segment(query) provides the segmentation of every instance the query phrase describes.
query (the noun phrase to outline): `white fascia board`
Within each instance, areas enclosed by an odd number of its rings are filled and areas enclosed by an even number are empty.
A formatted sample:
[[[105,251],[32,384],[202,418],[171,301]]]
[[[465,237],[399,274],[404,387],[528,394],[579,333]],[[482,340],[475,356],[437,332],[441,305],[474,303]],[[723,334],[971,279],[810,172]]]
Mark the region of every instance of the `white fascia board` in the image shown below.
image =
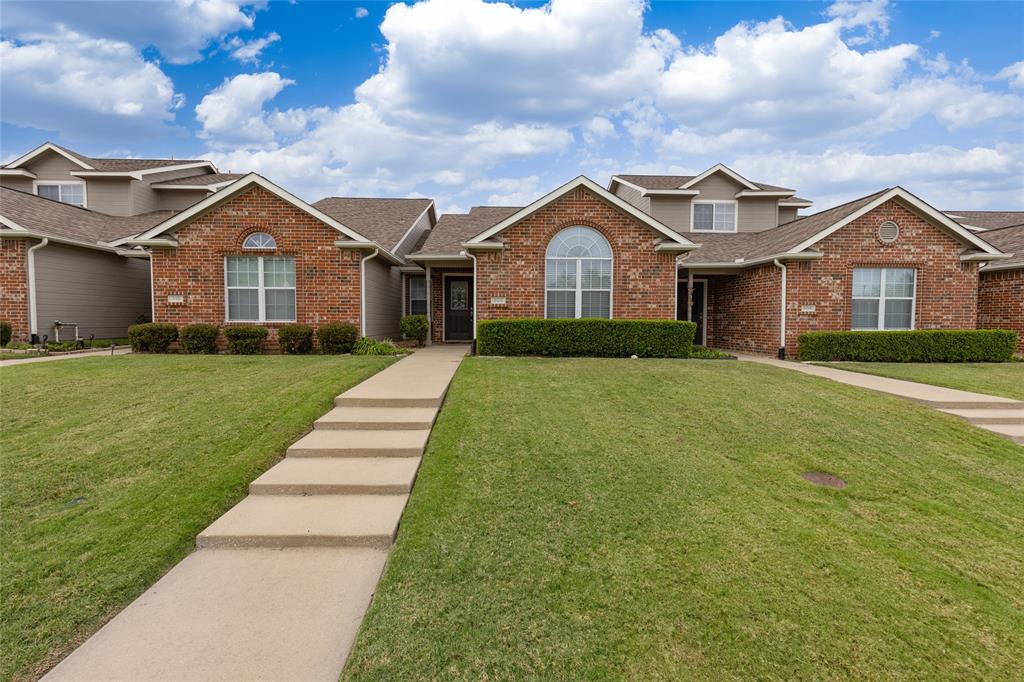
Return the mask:
[[[479,242],[480,243],[464,242],[460,244],[465,250],[481,251],[495,251],[502,250],[505,245],[501,242],[489,241]]]
[[[617,176],[613,176],[609,184],[609,192],[611,188],[614,182],[615,183],[628,187],[638,192],[643,196],[660,195],[691,196],[699,195],[700,190],[682,189],[648,189],[624,180]]]
[[[70,171],[69,174],[76,177],[91,178],[127,178],[141,181],[147,175],[200,168],[209,168],[216,172],[215,166],[210,162],[205,161],[196,163],[164,166],[148,169],[132,171],[108,171],[94,170]]]
[[[395,251],[398,251],[401,246],[411,233],[416,224],[422,219],[424,215],[434,210],[434,201],[432,199],[425,210],[413,220],[401,238],[394,247]],[[436,223],[436,213],[434,214],[434,223]],[[434,224],[432,224],[428,229],[432,229]]]
[[[679,253],[692,251],[700,248],[701,244],[681,244],[674,242],[668,242],[662,241],[655,246],[655,251],[660,252],[675,252]]]
[[[37,178],[36,174],[30,172],[24,169],[18,168],[16,169],[0,168],[0,176],[9,176],[24,177],[33,179]]]
[[[0,224],[5,226],[14,231],[21,232],[28,232],[28,230],[6,216],[0,215]]]
[[[136,172],[92,171],[69,171],[70,176],[82,178],[99,178],[122,179],[132,179],[141,180],[141,178]]]
[[[170,239],[156,239],[152,238],[148,239],[140,238],[132,238],[122,243],[130,245],[149,247],[157,247],[176,248],[180,245],[176,240]]]
[[[700,263],[683,260],[679,262],[679,269],[715,268],[720,269],[738,269],[771,263],[776,260],[785,261],[795,260],[799,261],[816,260],[823,257],[823,253],[806,251],[797,253],[791,251],[748,260],[740,259],[733,261]]]
[[[90,242],[28,230],[21,228],[8,231],[0,231],[0,237],[13,238],[19,238],[48,239],[50,243],[57,243],[122,255],[127,255],[122,253],[126,249],[121,249],[104,242]],[[0,218],[0,223],[8,224],[6,219]]]
[[[976,247],[987,254],[1002,254],[999,250],[987,243],[952,219],[901,187],[894,187],[873,201],[846,217],[819,232],[793,248],[791,252],[800,252],[818,242],[891,199],[898,198],[902,200],[966,242]]]
[[[84,169],[89,170],[94,170],[92,166],[69,154],[51,143],[45,143],[30,151],[24,155],[7,164],[5,168],[15,168],[26,163],[42,153],[49,151],[55,152]]]
[[[790,207],[805,208],[813,206],[813,201],[788,201],[780,200],[778,205],[781,207]]]
[[[228,180],[217,183],[192,185],[180,184],[155,183],[149,186],[153,189],[178,190],[186,190],[193,191],[200,190],[215,191],[232,184],[236,180]]]
[[[136,171],[140,176],[155,174],[206,167],[212,169],[215,174],[217,171],[216,167],[211,161],[201,161],[193,163],[163,166]]]
[[[581,175],[561,186],[471,239],[466,243],[473,245],[484,241],[522,220],[580,186],[584,187],[599,197],[671,240],[683,244],[693,244],[688,239],[594,182],[585,176]]]
[[[627,181],[617,176],[612,176],[609,183],[609,192],[612,192],[612,186],[616,183],[642,193],[646,191],[645,188],[639,186],[633,183]]]
[[[747,187],[748,189],[760,191],[759,187],[753,183],[724,165],[719,163],[703,172],[682,185],[679,189],[687,189],[700,182],[716,172],[722,172],[737,182]]]
[[[406,258],[409,261],[427,263],[436,262],[459,261],[464,261],[468,262],[471,260],[464,252],[453,254],[415,254],[407,255]]]
[[[335,240],[334,245],[340,249],[367,250],[375,250],[379,252],[378,255],[389,261],[394,265],[404,265],[405,261],[398,257],[376,242],[371,241],[367,242],[343,240]]]
[[[752,190],[742,190],[733,195],[737,198],[746,197],[790,197],[795,195],[796,191]]]
[[[357,242],[372,244],[372,241],[290,193],[279,186],[254,173],[250,173],[236,180],[229,186],[233,191],[213,193],[185,210],[170,217],[141,235],[140,239],[152,239],[186,222],[219,204],[229,200],[250,186],[257,185]]]
[[[972,252],[968,253],[960,254],[960,260],[965,262],[978,261],[988,262],[987,261],[1007,259],[1011,258],[1015,255],[1012,253],[1000,253],[996,254],[977,252]]]
[[[1024,269],[1024,262],[1016,262],[1012,263],[992,263],[984,265],[979,268],[980,272],[984,272],[1007,271],[1011,270]]]

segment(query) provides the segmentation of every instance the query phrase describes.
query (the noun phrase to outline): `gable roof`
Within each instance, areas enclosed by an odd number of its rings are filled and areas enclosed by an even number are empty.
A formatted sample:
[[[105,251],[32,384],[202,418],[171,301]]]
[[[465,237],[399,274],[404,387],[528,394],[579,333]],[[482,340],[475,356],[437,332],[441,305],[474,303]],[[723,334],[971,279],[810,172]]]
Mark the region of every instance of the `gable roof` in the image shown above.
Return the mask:
[[[983,238],[1004,252],[1013,255],[1009,258],[987,263],[980,269],[984,272],[998,270],[1024,269],[1024,224],[991,229],[983,232]]]
[[[967,211],[945,210],[944,213],[966,227],[982,230],[988,230],[1019,225],[1024,225],[1024,211]]]
[[[663,236],[670,243],[685,247],[698,248],[694,243],[646,213],[595,183],[587,177],[581,175],[503,219],[493,226],[468,240],[468,244],[479,244],[517,223],[578,187],[583,187],[595,195]]]
[[[719,163],[700,174],[690,179],[681,185],[679,189],[687,189],[716,173],[721,173],[726,175],[738,183],[745,186],[750,190],[755,190],[762,189],[755,184],[724,165]]]
[[[54,143],[46,142],[16,159],[3,166],[4,169],[15,169],[23,166],[42,154],[49,152],[57,153],[76,164],[84,171],[92,173],[118,173],[143,171],[156,172],[156,169],[175,166],[197,166],[207,165],[214,169],[212,162],[204,160],[158,159],[106,158],[99,158],[89,157]]]
[[[454,258],[459,257],[464,249],[463,244],[472,238],[522,209],[518,207],[477,206],[472,208],[468,214],[442,214],[434,227],[426,233],[419,244],[414,246],[408,258],[447,256]]]
[[[211,189],[216,185],[227,185],[236,180],[244,176],[244,174],[232,173],[209,173],[158,181],[150,186],[159,189],[163,188],[170,189],[194,189],[198,188],[207,189]]]
[[[328,197],[312,203],[314,207],[389,249],[393,250],[397,248],[412,226],[425,212],[433,208],[433,200],[425,198],[356,198]]]
[[[612,182],[620,181],[643,190],[652,191],[656,193],[660,191],[672,191],[689,190],[699,176],[655,175],[641,175],[617,174],[611,177]],[[750,181],[755,187],[757,192],[796,192],[792,189],[759,182]],[[792,201],[809,201],[793,197],[786,198]]]

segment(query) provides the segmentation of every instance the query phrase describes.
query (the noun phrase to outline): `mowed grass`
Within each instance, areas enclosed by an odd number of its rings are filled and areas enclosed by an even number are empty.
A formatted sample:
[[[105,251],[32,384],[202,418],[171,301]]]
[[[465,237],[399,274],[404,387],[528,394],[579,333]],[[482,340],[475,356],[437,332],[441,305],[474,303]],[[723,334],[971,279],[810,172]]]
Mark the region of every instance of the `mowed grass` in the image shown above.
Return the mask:
[[[988,363],[892,363],[838,362],[834,363],[817,363],[840,369],[940,386],[979,393],[1000,396],[1024,401],[1024,362]]]
[[[34,678],[55,663],[193,549],[195,535],[245,495],[247,484],[268,466],[329,407],[334,396],[391,363],[389,358],[325,357],[144,356],[128,355],[13,366],[0,369],[0,479],[2,582],[2,665],[0,679]]]
[[[468,358],[460,368],[433,433],[395,547],[342,678],[347,680],[734,679],[1020,678],[1024,642],[1024,449],[955,418],[897,399],[785,370],[742,362],[640,360]],[[814,486],[800,478],[807,471],[831,472],[849,482],[842,491]]]

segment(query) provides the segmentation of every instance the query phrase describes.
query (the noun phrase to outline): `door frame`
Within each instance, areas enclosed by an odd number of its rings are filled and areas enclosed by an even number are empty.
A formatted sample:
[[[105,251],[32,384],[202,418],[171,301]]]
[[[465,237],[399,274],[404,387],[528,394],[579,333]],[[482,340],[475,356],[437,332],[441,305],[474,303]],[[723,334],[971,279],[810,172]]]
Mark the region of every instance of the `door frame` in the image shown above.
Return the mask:
[[[695,338],[694,343],[698,343],[698,345],[706,346],[708,320],[707,315],[708,291],[709,287],[707,278],[700,278],[697,277],[693,278],[694,285],[699,282],[704,284],[704,292],[702,310],[701,312],[703,323],[701,327],[702,337],[699,342]],[[678,292],[679,284],[687,284],[689,280],[680,278],[677,281],[676,293],[677,291],[677,304],[678,302]]]
[[[475,289],[474,285],[475,279],[473,273],[442,273],[442,342],[447,343],[470,343],[474,340],[475,314],[476,301],[475,300]],[[451,278],[469,280],[470,284],[470,294],[474,299],[471,303],[470,315],[471,325],[470,339],[464,339],[448,340],[448,333],[447,315],[448,309],[448,290],[447,280]]]

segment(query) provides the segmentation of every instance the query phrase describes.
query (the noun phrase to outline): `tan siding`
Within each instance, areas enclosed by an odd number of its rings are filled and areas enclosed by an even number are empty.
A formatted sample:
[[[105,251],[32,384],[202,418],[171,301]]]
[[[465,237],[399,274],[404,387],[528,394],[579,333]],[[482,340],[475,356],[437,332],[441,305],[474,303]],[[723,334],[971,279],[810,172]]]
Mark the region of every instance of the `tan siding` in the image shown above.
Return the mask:
[[[650,197],[643,196],[639,191],[621,184],[616,183],[615,194],[629,203],[650,215],[652,208],[652,202]]]
[[[55,319],[79,323],[80,334],[86,339],[93,333],[98,338],[119,338],[127,335],[127,329],[141,313],[149,317],[151,311],[149,265],[148,260],[122,257],[94,250],[51,244],[35,252],[37,305],[37,316],[40,335],[49,334],[51,341],[54,337],[52,326]],[[73,330],[68,329],[69,338],[73,338]]]
[[[42,154],[21,167],[35,174],[38,180],[74,181],[80,179],[70,175],[70,171],[74,170],[78,171],[85,169],[55,152],[50,151]]]
[[[87,184],[87,205],[89,209],[110,215],[123,216],[131,215],[129,179],[119,178],[121,179],[90,179]]]
[[[798,216],[798,209],[795,207],[779,207],[778,211],[779,215],[778,223],[781,224],[795,220]]]
[[[700,194],[696,198],[700,200],[731,200],[735,199],[735,194],[739,191],[748,188],[734,181],[723,173],[719,172],[713,174],[690,188],[699,190]]]
[[[11,176],[7,176],[0,178],[0,186],[6,188],[20,191],[28,193],[33,193],[32,179],[23,177]]]
[[[738,209],[737,227],[739,232],[755,232],[770,229],[777,226],[777,198],[740,198],[737,205]]]
[[[209,193],[205,190],[155,190],[157,210],[182,210],[201,200],[206,198]]]
[[[399,335],[399,322],[401,314],[401,278],[398,268],[392,267],[382,260],[376,258],[365,263],[365,297],[366,307],[365,316],[366,328],[363,335],[379,339],[388,338],[397,339]]]
[[[132,216],[153,211],[160,210],[182,208],[178,205],[165,205],[166,201],[164,197],[185,192],[181,190],[175,190],[165,191],[152,189],[150,185],[174,179],[204,174],[204,168],[191,168],[168,172],[145,175],[142,181],[135,180],[131,181],[131,204]]]
[[[425,231],[431,228],[430,211],[425,211],[421,217],[415,222],[410,231],[396,251],[396,255],[403,256],[410,251],[413,246],[417,244],[420,238]]]
[[[654,196],[650,198],[650,214],[655,218],[669,227],[679,231],[690,231],[690,219],[691,201],[689,196]]]

